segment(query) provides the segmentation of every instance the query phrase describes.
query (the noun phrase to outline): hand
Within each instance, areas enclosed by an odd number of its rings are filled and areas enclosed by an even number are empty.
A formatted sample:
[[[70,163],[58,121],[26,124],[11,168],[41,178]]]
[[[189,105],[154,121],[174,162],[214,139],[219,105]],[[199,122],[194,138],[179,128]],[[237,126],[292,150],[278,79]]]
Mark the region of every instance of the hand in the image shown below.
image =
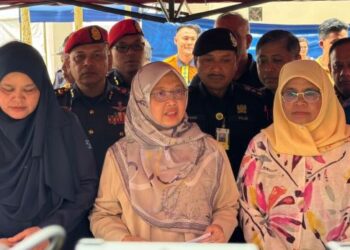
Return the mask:
[[[207,233],[211,233],[211,236],[201,241],[201,243],[226,243],[225,236],[222,227],[216,224],[213,224],[208,226],[203,234]]]
[[[138,236],[127,235],[121,240],[124,241],[146,241],[146,240]]]
[[[13,244],[9,242],[7,238],[0,238],[0,246],[4,246],[11,247],[13,246]]]
[[[7,239],[8,241],[9,242],[14,245],[18,243],[24,239],[28,237],[36,232],[42,230],[38,227],[30,227],[17,234],[14,236]],[[49,241],[45,241],[32,249],[33,250],[43,250],[49,245]]]

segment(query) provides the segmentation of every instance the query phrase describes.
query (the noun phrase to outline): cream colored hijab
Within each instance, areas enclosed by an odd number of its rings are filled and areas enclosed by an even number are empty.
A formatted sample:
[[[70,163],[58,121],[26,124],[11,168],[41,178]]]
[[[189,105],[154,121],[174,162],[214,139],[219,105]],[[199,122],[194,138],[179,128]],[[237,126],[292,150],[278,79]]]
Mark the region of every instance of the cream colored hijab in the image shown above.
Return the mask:
[[[149,63],[140,69],[133,79],[125,124],[126,137],[116,143],[116,147],[112,148],[121,174],[125,192],[135,212],[151,225],[170,231],[185,232],[201,234],[212,221],[212,214],[213,202],[219,186],[223,163],[223,158],[217,147],[207,135],[201,132],[197,124],[188,122],[186,116],[180,124],[170,128],[164,128],[155,122],[150,111],[150,95],[152,90],[163,76],[170,72],[175,73],[186,87],[184,80],[171,65],[161,62]]]
[[[344,112],[335,94],[334,89],[325,71],[315,61],[307,60],[298,60],[286,64],[281,70],[279,78],[279,84],[275,95],[273,111],[274,121],[272,125],[261,131],[266,134],[270,145],[279,153],[290,154],[304,156],[315,156],[339,146],[349,140],[350,134],[350,127],[346,124]],[[288,81],[299,76],[309,81],[319,88],[321,93],[322,103],[320,111],[315,120],[305,125],[299,125],[288,120],[283,110],[282,103],[282,90]]]

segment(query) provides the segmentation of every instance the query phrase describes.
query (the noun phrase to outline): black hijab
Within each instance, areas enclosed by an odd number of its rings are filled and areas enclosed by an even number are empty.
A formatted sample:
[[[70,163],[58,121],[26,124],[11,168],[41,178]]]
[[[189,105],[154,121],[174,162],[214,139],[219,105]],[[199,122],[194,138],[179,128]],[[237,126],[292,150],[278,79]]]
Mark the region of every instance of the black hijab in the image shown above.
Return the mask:
[[[20,72],[29,76],[36,85],[40,92],[40,97],[37,108],[32,114],[21,120],[12,119],[0,109],[0,220],[2,216],[19,221],[33,221],[43,219],[37,217],[42,217],[58,209],[64,199],[74,201],[76,188],[78,184],[77,173],[75,169],[75,162],[74,149],[69,140],[73,138],[71,126],[72,121],[68,119],[58,104],[43,60],[39,53],[32,47],[20,42],[10,42],[0,48],[0,81],[8,74],[12,72]]]

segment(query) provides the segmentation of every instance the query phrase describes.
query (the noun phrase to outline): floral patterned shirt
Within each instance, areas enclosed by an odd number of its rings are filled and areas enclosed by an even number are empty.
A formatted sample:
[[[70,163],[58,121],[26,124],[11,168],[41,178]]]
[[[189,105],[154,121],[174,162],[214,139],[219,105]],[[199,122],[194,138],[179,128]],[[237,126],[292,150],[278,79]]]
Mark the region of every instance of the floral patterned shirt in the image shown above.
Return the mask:
[[[276,153],[269,145],[265,134],[261,133],[252,139],[242,161],[238,181],[238,186],[240,193],[240,217],[246,241],[256,243],[261,249],[299,249],[303,250],[310,249],[314,250],[323,249],[328,241],[349,241],[350,209],[350,143],[346,143],[341,146],[321,155],[309,157]]]

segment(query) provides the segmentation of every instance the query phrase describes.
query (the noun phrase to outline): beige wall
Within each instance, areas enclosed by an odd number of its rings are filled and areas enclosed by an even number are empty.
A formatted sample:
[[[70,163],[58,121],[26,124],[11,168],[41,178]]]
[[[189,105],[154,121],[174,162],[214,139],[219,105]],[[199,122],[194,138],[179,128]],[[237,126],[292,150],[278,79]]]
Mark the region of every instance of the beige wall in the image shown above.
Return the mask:
[[[278,2],[270,3],[254,6],[255,7],[262,7],[263,11],[263,20],[256,23],[265,23],[288,24],[319,24],[324,20],[330,18],[335,17],[344,21],[350,24],[350,17],[349,13],[350,5],[350,1],[298,1],[292,2]],[[228,3],[223,4],[201,4],[191,5],[191,10],[196,13],[197,12],[212,9],[216,7],[223,7],[228,5]],[[248,7],[237,11],[247,18],[248,16]],[[216,16],[212,16],[208,18],[216,19]]]

